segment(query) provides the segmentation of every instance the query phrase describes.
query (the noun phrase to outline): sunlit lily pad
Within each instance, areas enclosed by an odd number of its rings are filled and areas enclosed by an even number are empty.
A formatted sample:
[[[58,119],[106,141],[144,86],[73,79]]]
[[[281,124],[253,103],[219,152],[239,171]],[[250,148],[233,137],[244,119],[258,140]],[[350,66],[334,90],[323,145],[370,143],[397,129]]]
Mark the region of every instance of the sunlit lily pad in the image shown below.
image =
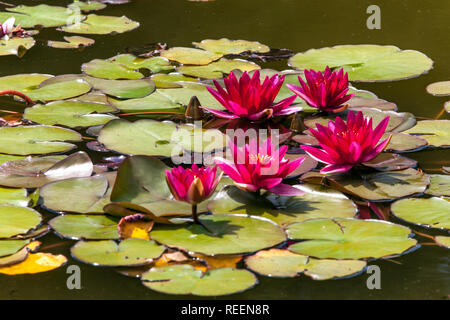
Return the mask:
[[[3,153],[18,155],[43,154],[68,151],[76,147],[74,145],[65,141],[80,141],[82,136],[78,133],[69,129],[50,126],[37,125],[35,126],[13,127],[4,127],[0,128],[0,152]]]
[[[401,254],[417,245],[417,240],[409,238],[411,231],[409,228],[384,221],[374,220],[368,220],[346,219],[336,218],[338,219],[315,219],[289,225],[287,231],[289,238],[293,239],[306,240],[290,245],[289,250],[296,253],[319,258],[346,259],[379,258],[383,258]]]
[[[325,176],[315,172],[309,172],[302,176],[302,180],[317,184],[329,184],[334,188],[342,192],[350,194],[366,200],[374,201],[389,200],[403,197],[415,194],[423,193],[429,184],[429,178],[426,174],[411,168],[403,170],[363,174],[359,176],[350,174],[334,174]]]
[[[36,211],[30,208],[5,205],[0,207],[0,238],[8,238],[17,235],[26,233],[31,229],[35,228],[40,224],[42,219],[40,214]]]
[[[48,46],[51,47],[61,49],[76,49],[81,47],[85,47],[93,45],[95,42],[95,40],[89,38],[77,36],[65,36],[64,39],[66,41],[57,41],[49,40],[48,42]]]
[[[0,257],[11,255],[17,252],[30,242],[28,241],[30,240],[0,240]]]
[[[164,246],[160,246],[153,241],[131,238],[122,241],[118,244],[112,240],[98,241],[78,241],[71,249],[71,253],[74,258],[83,262],[97,266],[137,266],[149,264],[154,259],[159,257],[165,249]]]
[[[106,4],[102,3],[99,1],[81,1],[75,0],[74,3],[70,4],[68,7],[72,9],[76,9],[77,8],[82,11],[95,11],[100,10],[106,8]]]
[[[192,66],[184,65],[177,68],[177,71],[185,75],[189,76],[210,79],[221,78],[225,74],[229,73],[235,69],[239,69],[243,71],[250,71],[260,69],[260,66],[252,62],[244,60],[238,59],[230,60],[223,58],[219,60],[203,66]]]
[[[224,55],[233,54],[238,54],[244,52],[254,52],[265,53],[270,51],[269,47],[265,45],[255,41],[239,40],[232,40],[225,38],[216,40],[210,39],[203,40],[200,42],[192,42],[196,47],[212,52],[219,53]]]
[[[226,268],[221,268],[208,271],[204,273],[200,270],[196,270],[192,265],[174,265],[163,267],[153,268],[141,276],[144,285],[149,288],[156,291],[168,294],[190,294],[200,296],[217,296],[231,294],[241,292],[252,287],[257,283],[257,279],[251,272],[242,269]]]
[[[394,46],[366,45],[339,45],[339,46],[316,49],[311,49],[305,52],[294,55],[289,61],[290,66],[303,70],[308,69],[323,70],[328,66],[332,68],[338,68],[343,67],[348,72],[350,81],[363,81],[367,82],[378,81],[389,81],[405,79],[418,76],[430,70],[433,65],[433,61],[421,52],[413,50],[402,50]]]
[[[427,190],[426,189],[426,193],[435,196],[446,196],[450,197],[450,177],[449,175],[445,175],[431,174],[430,176],[429,174],[430,180],[430,184]]]
[[[224,55],[199,49],[184,47],[173,47],[161,52],[161,56],[166,58],[170,60],[178,62],[182,64],[193,65],[206,65],[222,57]]]
[[[190,77],[185,76],[179,73],[174,73],[166,74],[160,73],[162,74],[156,74],[151,76],[150,78],[155,84],[157,88],[180,88],[182,87],[182,83],[189,82],[197,82],[197,79]]]
[[[219,110],[224,108],[207,90],[205,85],[197,84],[183,83],[183,87],[175,89],[158,89],[157,92],[166,97],[174,103],[176,103],[187,106],[192,96],[196,96],[199,100],[202,106]]]
[[[0,205],[9,205],[26,207],[31,202],[31,198],[27,195],[27,190],[25,189],[1,188],[0,186]]]
[[[82,65],[82,71],[87,74],[94,77],[108,79],[140,79],[145,76],[137,70],[141,69],[148,69],[151,73],[155,73],[174,70],[167,59],[160,57],[147,58],[147,59],[136,57],[130,54],[121,54],[105,60],[95,59]]]
[[[300,196],[291,197],[272,194],[266,197],[257,197],[251,193],[243,191],[233,186],[226,187],[210,202],[208,207],[211,212],[215,214],[245,214],[255,216],[260,216],[271,220],[280,225],[286,225],[292,223],[314,218],[335,217],[353,217],[356,213],[356,208],[352,201],[341,193],[325,187],[310,185],[297,185],[298,188],[306,192],[304,195]]]
[[[416,126],[404,132],[406,133],[419,135],[427,141],[429,145],[433,146],[438,147],[450,146],[450,120],[426,120],[417,122]]]
[[[448,236],[436,236],[435,239],[436,243],[441,246],[446,248],[450,248],[450,237]]]
[[[0,40],[0,56],[13,55],[17,55],[15,56],[21,57],[31,48],[35,45],[35,40],[31,37],[25,37],[23,38],[15,37],[7,40]]]
[[[370,167],[375,169],[379,171],[393,171],[405,169],[416,166],[418,161],[405,157],[404,157],[394,153],[381,153],[373,159],[367,162],[363,162],[364,166]]]
[[[124,120],[114,120],[108,123],[100,132],[98,141],[104,144],[108,149],[127,154],[162,156],[178,156],[182,154],[184,150],[199,152],[208,152],[226,147],[226,138],[220,131],[216,130],[194,129],[194,126],[184,125],[177,125],[171,121],[160,122],[147,119],[131,122]]]
[[[130,19],[125,16],[118,17],[112,16],[106,16],[93,14],[89,14],[83,22],[63,26],[60,30],[71,33],[86,34],[100,34],[102,35],[114,33],[123,33],[138,28],[140,24],[137,22]]]
[[[428,93],[429,93],[436,96],[445,96],[450,95],[450,81],[439,81],[441,82],[436,82],[429,85],[428,85],[426,89]]]
[[[296,254],[288,250],[276,249],[265,250],[260,251],[254,255],[248,257],[245,261],[248,268],[259,274],[272,277],[294,277],[302,273],[309,276],[315,280],[326,280],[352,276],[361,272],[366,266],[366,262],[358,260],[345,260],[315,259],[302,255]]]
[[[108,95],[116,97],[122,99],[141,98],[147,96],[152,93],[155,89],[155,85],[152,81],[148,79],[128,80],[113,80],[97,78],[87,76],[82,79],[84,79],[93,86],[93,88],[102,92]]]
[[[426,140],[420,137],[404,133],[403,132],[399,133],[398,132],[394,133],[389,132],[383,135],[380,140],[382,141],[388,138],[389,134],[392,137],[386,149],[387,151],[400,152],[407,152],[414,151],[423,147],[427,145],[428,143]]]
[[[207,255],[249,253],[277,245],[285,240],[285,235],[282,229],[269,220],[258,217],[251,217],[236,215],[215,215],[201,217],[202,223],[215,233],[213,235],[202,226],[196,224],[192,224],[188,227],[184,225],[159,225],[155,227],[150,234],[151,239],[168,246],[185,250],[190,252],[201,253]]]
[[[110,202],[109,197],[110,190],[108,181],[106,177],[102,175],[97,175],[90,177],[69,179],[55,182],[46,185],[41,189],[40,193],[43,200],[43,206],[54,211],[85,213],[103,213],[103,207]]]
[[[111,104],[123,111],[130,112],[162,112],[160,113],[169,112],[178,112],[183,111],[180,104],[174,102],[161,93],[157,89],[157,91],[143,98],[132,99],[122,100],[114,99],[110,99]]]
[[[103,215],[72,215],[64,215],[53,218],[49,223],[49,224],[57,234],[65,238],[77,240],[81,239],[96,240],[119,239],[118,226],[118,219],[116,218]]]
[[[67,258],[63,255],[54,255],[50,253],[43,253],[40,252],[36,253],[32,253],[28,254],[27,258],[21,262],[13,265],[0,268],[0,273],[10,275],[34,274],[38,273],[47,272],[58,268],[63,265],[67,262]]]
[[[397,217],[408,222],[426,227],[442,229],[450,229],[450,203],[449,198],[443,198],[434,197],[426,199],[412,198],[400,200],[391,205],[391,212]]]

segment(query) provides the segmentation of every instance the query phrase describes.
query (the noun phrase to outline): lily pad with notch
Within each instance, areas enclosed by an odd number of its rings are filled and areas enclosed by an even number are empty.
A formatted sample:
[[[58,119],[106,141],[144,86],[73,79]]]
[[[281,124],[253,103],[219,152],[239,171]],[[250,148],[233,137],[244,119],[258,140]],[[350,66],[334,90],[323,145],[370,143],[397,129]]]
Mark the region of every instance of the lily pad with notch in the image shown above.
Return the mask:
[[[90,240],[100,240],[119,239],[118,226],[119,219],[103,215],[84,215],[68,214],[56,217],[49,221],[49,224],[52,228],[59,236],[70,239],[75,240],[85,239]]]

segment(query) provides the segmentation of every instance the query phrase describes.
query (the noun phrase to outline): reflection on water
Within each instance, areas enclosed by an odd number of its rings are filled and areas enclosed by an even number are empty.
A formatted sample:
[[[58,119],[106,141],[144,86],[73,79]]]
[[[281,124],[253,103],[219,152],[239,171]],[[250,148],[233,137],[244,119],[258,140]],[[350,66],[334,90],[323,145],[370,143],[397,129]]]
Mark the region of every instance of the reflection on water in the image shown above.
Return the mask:
[[[170,46],[190,46],[191,42],[209,38],[222,38],[256,40],[275,48],[288,48],[296,52],[340,44],[392,44],[404,49],[417,49],[435,60],[434,69],[427,74],[411,80],[373,84],[354,84],[359,88],[373,91],[381,98],[395,102],[401,111],[413,112],[418,117],[434,118],[439,113],[448,97],[439,98],[427,94],[424,87],[431,82],[450,79],[450,64],[448,60],[450,26],[446,12],[450,11],[450,1],[419,0],[397,1],[378,0],[377,4],[381,7],[382,30],[367,30],[366,25],[366,15],[367,2],[361,1],[241,0],[217,0],[213,2],[192,2],[185,0],[134,0],[128,4],[108,7],[101,12],[106,15],[126,16],[141,23],[141,27],[132,32],[114,36],[92,36],[97,43],[81,52],[48,48],[45,41],[41,41],[20,60],[13,56],[3,57],[0,75],[35,72],[56,74],[79,73],[81,64],[96,58],[107,58],[124,51],[127,47],[165,41]],[[315,281],[303,276],[293,279],[274,279],[259,277],[260,283],[254,289],[230,297],[238,299],[384,299],[447,298],[450,292],[449,257],[447,249],[434,246],[426,246],[407,255],[388,261],[374,261],[381,269],[381,290],[368,290],[366,286],[367,274],[350,279],[333,281]],[[158,294],[146,288],[136,279],[130,279],[105,268],[101,270],[79,263],[82,271],[82,290],[67,290],[65,268],[39,275],[7,276],[0,275],[0,299],[28,298],[139,299],[173,299],[181,297]],[[448,165],[449,150],[419,152],[408,156],[418,160],[422,168],[434,172],[443,165]],[[36,38],[41,40],[60,40],[64,34],[55,30],[44,29]],[[70,242],[47,251],[69,255]],[[281,70],[287,68],[286,61],[268,63],[264,66]],[[1,98],[2,108],[22,109],[6,98]],[[44,239],[45,245],[61,242],[56,236],[49,234]],[[18,5],[25,1],[9,1]],[[49,2],[33,0],[33,4]],[[64,5],[72,1],[58,1]],[[446,113],[441,119],[450,119]]]

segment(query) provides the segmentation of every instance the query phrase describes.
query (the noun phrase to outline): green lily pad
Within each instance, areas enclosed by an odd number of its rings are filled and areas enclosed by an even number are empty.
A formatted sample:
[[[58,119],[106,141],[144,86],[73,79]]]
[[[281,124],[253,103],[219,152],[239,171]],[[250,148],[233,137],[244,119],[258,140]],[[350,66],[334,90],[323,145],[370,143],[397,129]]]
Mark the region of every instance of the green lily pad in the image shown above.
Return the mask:
[[[430,181],[428,175],[411,168],[403,170],[372,173],[356,175],[349,174],[334,174],[324,176],[317,172],[309,172],[302,176],[302,181],[318,184],[325,183],[342,192],[370,201],[385,201],[417,194],[423,193],[426,189]]]
[[[439,81],[441,82],[436,82],[431,84],[426,87],[427,92],[432,95],[437,96],[445,96],[450,95],[450,81]]]
[[[118,244],[112,240],[98,241],[78,241],[71,249],[71,253],[74,258],[82,262],[98,266],[139,266],[151,263],[153,259],[158,258],[165,250],[164,246],[161,246],[152,241],[134,238],[130,238],[122,241]]]
[[[27,207],[30,202],[31,202],[31,198],[28,196],[27,191],[26,189],[22,189],[2,188],[0,186],[0,205],[7,205],[18,206]]]
[[[255,216],[260,216],[271,220],[280,225],[288,225],[288,224],[314,218],[337,217],[354,217],[356,213],[356,208],[352,201],[341,193],[325,187],[310,185],[297,185],[296,187],[306,192],[304,195],[288,197],[271,194],[266,197],[257,197],[251,193],[243,191],[234,186],[228,186],[218,193],[214,200],[210,202],[208,208],[214,214],[245,214]]]
[[[405,221],[421,226],[440,229],[450,229],[450,198],[443,198],[433,197],[426,199],[412,198],[400,200],[392,204],[391,211],[395,216]]]
[[[384,221],[374,220],[368,220],[346,219],[339,218],[335,219],[316,219],[288,225],[287,232],[290,239],[299,239],[306,240],[290,245],[289,250],[293,252],[318,258],[347,259],[378,258],[384,258],[396,255],[399,255],[412,248],[417,244],[417,240],[409,238],[411,231],[409,228]]]
[[[431,174],[429,175],[430,179],[430,184],[428,188],[425,193],[428,194],[435,196],[446,196],[450,197],[450,175],[445,175]]]
[[[89,177],[93,171],[93,164],[88,155],[84,152],[77,152],[62,159],[49,157],[47,158],[29,157],[23,160],[19,160],[7,162],[0,165],[0,185],[11,187],[33,188],[37,188],[54,181],[77,177]]]
[[[49,221],[49,224],[57,234],[65,238],[76,240],[82,239],[93,240],[102,240],[117,239],[119,238],[118,227],[118,219],[116,218],[103,215],[75,215],[72,214],[68,215],[63,215],[56,217]]]
[[[69,151],[77,146],[63,141],[81,141],[81,135],[73,130],[58,127],[39,125],[32,125],[34,126],[10,127],[4,127],[0,128],[0,153],[19,155],[44,154]]]
[[[426,140],[430,146],[439,147],[450,146],[450,120],[425,120],[417,122],[416,126],[404,132],[410,134],[417,134]]]
[[[113,80],[97,78],[87,76],[83,78],[94,87],[93,88],[102,92],[108,95],[113,96],[120,99],[124,99],[141,98],[150,95],[155,89],[155,84],[149,79],[127,80]]]
[[[200,270],[196,270],[193,266],[187,265],[175,265],[171,266],[153,268],[142,275],[141,279],[144,285],[152,290],[168,294],[190,294],[200,296],[218,296],[236,293],[244,291],[254,286],[257,282],[257,278],[250,272],[246,270],[231,268],[222,268],[210,270],[204,273]]]
[[[32,28],[37,26],[41,26],[46,28],[51,27],[56,27],[78,22],[81,22],[85,17],[75,10],[72,10],[65,7],[53,6],[42,4],[35,6],[20,5],[16,7],[5,9],[9,12],[0,12],[0,21],[4,21],[12,16],[16,18],[15,24],[20,25],[24,28]]]
[[[364,166],[373,168],[379,171],[393,171],[400,170],[416,166],[418,161],[405,157],[404,157],[394,153],[381,153],[373,159],[369,161],[363,163]]]
[[[23,261],[28,257],[29,253],[29,249],[25,247],[23,247],[23,248],[16,252],[8,256],[7,256],[0,258],[0,268],[12,266],[18,264]]]
[[[61,212],[92,213],[103,213],[103,207],[111,201],[109,199],[111,190],[107,178],[103,175],[95,175],[91,177],[68,179],[51,183],[42,187],[40,193],[43,200],[43,206],[50,210]]]
[[[0,206],[0,238],[9,238],[18,235],[27,233],[30,230],[36,227],[40,224],[42,219],[40,214],[36,211],[30,208],[6,205],[2,205],[4,206]]]
[[[324,70],[328,66],[331,68],[338,68],[343,67],[348,74],[351,81],[360,81],[367,82],[400,80],[418,76],[430,70],[433,65],[433,61],[421,52],[413,50],[402,50],[394,46],[366,45],[339,45],[339,46],[316,49],[311,49],[303,53],[298,53],[289,59],[289,65],[301,70],[306,69]]]
[[[61,49],[76,49],[82,47],[90,46],[94,44],[95,40],[89,38],[77,36],[65,36],[64,39],[66,41],[57,41],[49,40],[48,42],[48,46],[51,47]]]
[[[194,126],[186,125],[178,125],[170,121],[160,122],[148,119],[144,119],[133,122],[129,122],[125,120],[114,120],[105,125],[101,131],[98,140],[111,150],[126,154],[161,156],[172,156],[176,157],[183,154],[184,150],[198,152],[209,152],[218,149],[223,149],[226,145],[226,137],[220,131],[216,130],[195,129]]]
[[[389,135],[391,135],[391,139],[385,151],[402,152],[409,152],[414,151],[423,147],[429,143],[424,139],[420,137],[408,134],[402,132],[400,133],[397,132],[393,133],[390,132],[383,135],[380,140],[382,141],[388,138]]]
[[[200,100],[201,105],[206,107],[220,110],[225,109],[207,90],[205,85],[199,84],[183,83],[183,87],[174,89],[158,89],[157,92],[166,97],[174,103],[180,104],[186,106],[187,106],[191,98],[195,96]]]
[[[174,102],[161,93],[157,89],[157,91],[143,98],[120,100],[111,98],[110,101],[112,105],[125,112],[162,112],[160,113],[169,112],[176,112],[183,111],[180,104]]]
[[[260,66],[252,62],[244,60],[238,59],[230,60],[223,58],[219,60],[206,65],[200,66],[193,66],[183,65],[177,68],[177,71],[185,75],[195,77],[201,78],[210,79],[222,78],[224,74],[229,74],[232,70],[237,69],[244,71],[250,71],[260,69]]]
[[[31,37],[26,37],[22,38],[16,37],[14,37],[7,40],[0,40],[0,56],[13,55],[15,55],[21,58],[25,53],[35,45],[35,40]]]
[[[288,250],[276,249],[264,250],[246,258],[245,262],[248,268],[259,274],[272,277],[294,277],[302,273],[309,276],[315,280],[322,280],[335,279],[355,275],[361,272],[366,266],[366,262],[358,260],[345,260],[315,259],[302,255],[296,254]]]
[[[448,114],[449,112],[450,114],[450,101],[448,101],[444,104],[444,108]]]
[[[106,4],[96,1],[89,1],[83,2],[85,1],[79,1],[75,0],[74,3],[70,4],[68,7],[74,10],[77,9],[78,9],[82,11],[97,11],[106,8]]]
[[[187,82],[191,82],[195,83],[198,82],[197,79],[190,77],[185,76],[179,73],[175,73],[165,74],[161,73],[163,74],[156,74],[151,76],[150,78],[155,84],[157,88],[181,88],[183,83]]]
[[[170,60],[178,62],[182,64],[193,65],[206,65],[216,60],[217,60],[223,56],[223,54],[219,54],[212,52],[207,51],[193,48],[183,47],[173,47],[161,52],[161,56],[166,58]]]
[[[78,23],[63,26],[59,29],[67,33],[89,34],[98,34],[103,35],[115,33],[122,33],[130,31],[135,29],[139,27],[139,23],[130,19],[125,16],[118,17],[112,16],[107,16],[92,14],[88,14],[86,19]]]
[[[0,257],[11,255],[17,252],[30,242],[28,241],[30,240],[0,240]]]
[[[436,243],[441,246],[446,248],[450,248],[450,237],[448,236],[436,236],[435,239]]]
[[[253,52],[266,53],[270,51],[269,47],[265,45],[255,41],[239,40],[231,40],[226,38],[222,38],[217,40],[209,39],[202,40],[201,42],[192,42],[197,47],[206,50],[210,52],[219,53],[223,55],[233,54],[237,54],[245,52]]]
[[[249,253],[274,246],[286,240],[285,235],[282,229],[269,220],[258,217],[252,217],[236,215],[215,215],[201,217],[200,221],[215,233],[213,235],[202,226],[194,224],[187,227],[184,225],[158,225],[151,231],[150,235],[151,239],[168,246],[192,252],[208,255]]]

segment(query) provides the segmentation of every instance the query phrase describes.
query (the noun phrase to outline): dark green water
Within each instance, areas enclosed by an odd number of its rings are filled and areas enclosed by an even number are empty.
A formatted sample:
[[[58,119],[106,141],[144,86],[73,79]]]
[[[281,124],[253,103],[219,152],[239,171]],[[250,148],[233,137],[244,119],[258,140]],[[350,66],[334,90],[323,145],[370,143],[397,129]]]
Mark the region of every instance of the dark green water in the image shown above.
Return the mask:
[[[426,93],[425,88],[429,83],[450,79],[449,43],[450,25],[450,1],[444,0],[375,1],[381,8],[382,30],[367,30],[366,25],[366,9],[373,1],[323,0],[217,0],[213,2],[190,2],[186,0],[134,0],[128,4],[108,7],[99,13],[106,15],[126,16],[141,23],[140,28],[122,35],[108,36],[93,36],[97,43],[81,52],[48,48],[46,40],[60,40],[64,34],[53,30],[44,30],[35,38],[45,40],[39,43],[21,59],[14,57],[2,57],[0,75],[36,72],[54,74],[79,73],[81,64],[96,58],[107,58],[122,52],[128,47],[157,42],[166,42],[170,46],[190,46],[191,42],[209,38],[222,38],[256,40],[275,48],[288,48],[297,53],[308,49],[343,44],[385,44],[395,45],[403,49],[414,49],[423,52],[435,61],[434,69],[427,74],[413,79],[395,82],[371,84],[354,84],[357,88],[370,90],[381,98],[397,103],[400,111],[410,111],[419,118],[435,118],[441,111],[446,98],[434,97]],[[351,279],[328,281],[315,281],[303,276],[293,279],[274,279],[259,277],[259,283],[254,289],[225,298],[245,299],[446,299],[450,293],[449,253],[446,249],[434,246],[424,246],[414,252],[392,260],[371,262],[381,267],[381,290],[368,290],[366,284],[368,273]],[[144,287],[138,280],[127,278],[105,268],[99,269],[70,260],[68,264],[78,264],[82,269],[82,290],[68,290],[66,286],[66,266],[51,272],[36,275],[10,276],[0,276],[0,299],[173,299],[182,297],[159,294]],[[450,165],[450,149],[435,149],[406,155],[420,161],[420,167],[429,173],[437,173],[443,165]],[[73,242],[68,241],[63,245],[45,251],[70,255],[68,251]],[[11,100],[1,98],[2,109],[19,110]],[[53,234],[42,238],[45,246],[62,241]],[[42,3],[67,5],[69,1],[48,1],[26,1],[29,5]],[[286,61],[266,65],[281,70],[288,68]],[[425,238],[418,237],[420,242],[431,242]],[[448,114],[444,114],[440,119],[449,119]],[[18,5],[22,1],[8,1]]]

